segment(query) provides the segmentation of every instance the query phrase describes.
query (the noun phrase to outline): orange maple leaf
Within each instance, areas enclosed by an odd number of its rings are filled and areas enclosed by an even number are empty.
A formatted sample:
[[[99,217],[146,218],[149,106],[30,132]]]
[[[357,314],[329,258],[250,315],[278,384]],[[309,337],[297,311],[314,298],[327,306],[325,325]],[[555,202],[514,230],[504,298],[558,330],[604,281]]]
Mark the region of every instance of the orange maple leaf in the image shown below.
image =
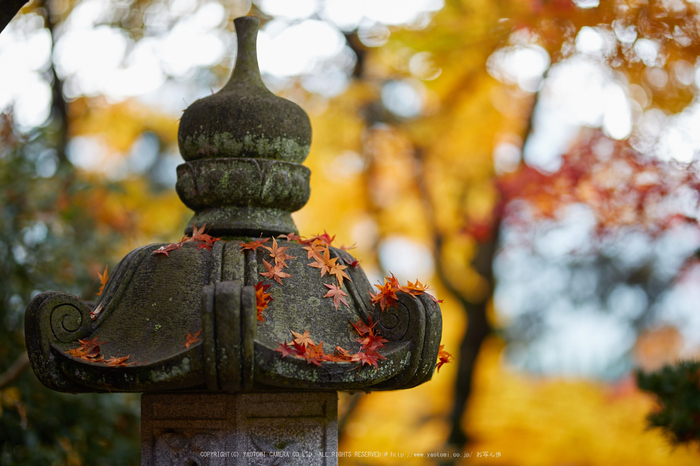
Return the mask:
[[[323,285],[330,289],[323,297],[329,297],[333,298],[333,302],[336,310],[337,310],[341,302],[348,307],[350,306],[344,297],[349,295],[340,288],[340,287],[333,284],[325,284]]]
[[[437,367],[437,371],[439,372],[440,368],[445,364],[450,363],[453,358],[453,356],[448,352],[444,350],[444,345],[440,345],[439,348]]]
[[[201,332],[201,329],[198,331],[193,335],[192,336],[188,330],[187,334],[186,341],[183,346],[187,348],[188,348],[193,344],[201,340],[202,339],[198,338]]]
[[[281,264],[282,266],[286,266],[285,261],[291,259],[296,259],[296,257],[290,256],[286,254],[288,247],[278,247],[278,243],[277,243],[275,238],[273,238],[273,244],[271,248],[266,246],[261,246],[271,252],[269,256],[273,258],[276,265]]]
[[[254,240],[246,243],[243,243],[239,246],[241,246],[241,250],[255,250],[259,247],[260,247],[265,243],[269,241],[269,238],[262,238],[258,240]]]
[[[337,258],[333,258],[330,262],[329,267],[330,267],[329,271],[329,275],[334,275],[338,283],[341,287],[344,279],[352,280],[349,277],[344,271],[348,267],[345,265],[337,264]]]
[[[371,297],[371,302],[375,304],[379,303],[382,311],[384,311],[388,308],[396,304],[398,298],[395,292],[400,291],[400,286],[397,280],[392,273],[392,277],[385,277],[385,282],[381,285],[374,285],[379,291],[375,294],[370,293]]]
[[[277,264],[274,266],[263,259],[263,263],[268,272],[260,272],[260,275],[264,276],[268,278],[273,279],[280,284],[282,284],[281,278],[288,278],[292,276],[287,273],[282,271],[283,264]]]
[[[328,249],[326,245],[322,241],[318,239],[314,239],[313,241],[303,246],[303,249],[307,250],[307,259],[315,258],[314,260],[322,262],[323,260],[321,255],[324,251]]]
[[[266,285],[262,283],[264,282],[260,282],[255,285],[256,297],[256,302],[257,320],[264,324],[264,310],[268,308],[268,303],[273,300],[270,294],[266,293],[267,289],[272,285]]]
[[[108,271],[108,266],[106,266],[104,271],[101,275],[98,271],[98,275],[101,283],[101,287],[99,291],[96,295],[99,296],[101,295],[109,278]]]
[[[300,334],[296,332],[292,331],[291,332],[294,337],[294,342],[302,346],[306,347],[310,344],[315,345],[312,339],[310,338],[308,329],[307,331],[306,329],[303,334]]]
[[[427,284],[421,284],[417,278],[415,283],[408,281],[406,286],[399,286],[399,290],[410,294],[413,296],[417,296],[421,294],[425,294],[432,300],[436,303],[442,303],[442,300],[439,300],[426,291],[430,288]]]
[[[129,355],[122,357],[113,357],[109,359],[107,359],[103,361],[106,365],[114,367],[121,367],[129,365],[125,362],[129,359]]]
[[[73,357],[85,360],[91,362],[101,362],[103,358],[100,353],[100,345],[108,343],[106,342],[99,341],[97,336],[90,339],[79,339],[80,346],[76,348],[65,351],[68,354]]]

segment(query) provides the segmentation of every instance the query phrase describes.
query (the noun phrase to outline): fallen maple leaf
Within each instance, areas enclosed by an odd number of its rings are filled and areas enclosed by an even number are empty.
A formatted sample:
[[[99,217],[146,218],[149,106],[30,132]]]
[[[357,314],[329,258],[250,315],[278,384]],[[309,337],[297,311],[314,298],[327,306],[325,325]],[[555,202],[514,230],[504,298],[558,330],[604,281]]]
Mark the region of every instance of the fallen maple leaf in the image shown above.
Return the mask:
[[[330,289],[323,297],[332,297],[333,301],[336,311],[337,311],[339,306],[341,302],[348,307],[350,307],[348,303],[344,297],[349,295],[340,288],[340,287],[333,284],[325,284],[323,285]]]
[[[351,324],[355,329],[360,336],[364,336],[366,335],[373,334],[373,330],[377,322],[372,322],[371,318],[369,318],[369,325],[365,324],[362,320],[358,320],[358,321],[354,323],[350,321]]]
[[[286,234],[279,235],[278,238],[283,238],[287,240],[288,241],[293,241],[299,243],[303,242],[304,240],[299,236],[292,232],[289,232],[291,233],[284,235]]]
[[[76,348],[70,349],[64,352],[73,357],[85,360],[91,362],[101,362],[103,358],[100,353],[100,345],[108,343],[106,342],[99,341],[97,336],[90,339],[79,339],[80,346]]]
[[[289,345],[286,341],[283,343],[278,343],[278,348],[274,350],[281,353],[283,358],[289,355],[294,355],[296,354]]]
[[[369,365],[373,365],[378,372],[378,366],[377,361],[380,359],[386,359],[385,357],[374,351],[363,351],[361,350],[353,355],[351,361],[354,362],[360,362],[362,366],[366,364]]]
[[[121,357],[113,357],[109,359],[104,360],[103,362],[108,366],[116,367],[120,367],[127,366],[126,360],[128,360],[130,356],[128,354],[127,356]]]
[[[104,271],[101,275],[98,271],[98,275],[101,283],[101,287],[99,291],[96,295],[99,296],[101,295],[109,278],[108,271],[108,266],[106,266]]]
[[[412,295],[413,296],[417,296],[421,294],[425,294],[432,300],[436,303],[441,303],[444,301],[439,300],[426,291],[430,288],[427,284],[421,284],[417,278],[415,283],[408,281],[406,286],[399,286],[400,291],[403,291]]]
[[[381,285],[374,285],[379,291],[375,294],[370,293],[372,303],[375,304],[379,303],[382,311],[384,311],[388,308],[396,304],[398,299],[396,293],[396,292],[401,290],[397,280],[392,273],[392,277],[385,277],[385,282]]]
[[[182,246],[183,242],[179,242],[177,243],[172,243],[166,246],[162,246],[156,250],[151,253],[153,255],[164,255],[169,258],[169,252],[170,252],[177,249],[179,250]]]
[[[276,265],[280,264],[284,267],[286,265],[285,261],[291,259],[296,259],[296,257],[290,256],[286,254],[288,247],[279,247],[277,242],[275,238],[273,238],[273,243],[271,248],[266,246],[261,246],[270,252],[270,257],[273,258]]]
[[[272,286],[263,284],[263,282],[260,282],[255,285],[256,297],[256,302],[257,320],[264,324],[264,310],[268,308],[268,303],[273,300],[270,294],[266,293],[267,289]]]
[[[258,240],[254,240],[246,243],[243,243],[239,246],[241,246],[241,250],[255,250],[259,247],[260,247],[265,243],[269,241],[269,238],[262,238]]]
[[[360,339],[355,340],[362,344],[362,349],[370,351],[376,351],[377,349],[385,347],[384,343],[388,342],[390,340],[385,339],[380,335],[375,335],[370,332],[368,335]]]
[[[341,264],[336,264],[337,258],[332,258],[330,266],[329,275],[334,275],[340,287],[341,285],[342,287],[343,279],[347,279],[351,281],[350,277],[343,271],[348,267]]]
[[[306,329],[303,334],[300,334],[296,332],[292,331],[291,332],[294,337],[294,342],[302,346],[306,347],[310,344],[314,344],[313,340],[310,338],[308,329],[307,331]]]
[[[445,364],[450,363],[453,358],[453,356],[448,352],[444,350],[444,345],[440,345],[439,348],[437,367],[437,371],[439,372],[440,368]]]
[[[198,229],[193,223],[193,234],[191,238],[188,238],[184,241],[201,242],[197,250],[206,249],[210,251],[212,246],[214,242],[222,240],[221,238],[213,237],[203,232],[206,226],[206,222]]]
[[[267,271],[268,272],[260,272],[260,275],[264,276],[268,278],[273,279],[280,284],[282,284],[281,278],[288,278],[292,276],[287,273],[282,271],[283,264],[277,264],[274,266],[263,259],[263,263]]]
[[[327,247],[320,239],[316,239],[310,243],[309,243],[302,247],[307,251],[307,259],[313,258],[317,261],[323,262],[322,255],[325,249],[327,251]]]
[[[201,329],[198,331],[193,335],[192,336],[188,330],[187,334],[186,341],[183,346],[187,348],[188,348],[193,344],[201,340],[202,339],[198,338],[201,332]]]

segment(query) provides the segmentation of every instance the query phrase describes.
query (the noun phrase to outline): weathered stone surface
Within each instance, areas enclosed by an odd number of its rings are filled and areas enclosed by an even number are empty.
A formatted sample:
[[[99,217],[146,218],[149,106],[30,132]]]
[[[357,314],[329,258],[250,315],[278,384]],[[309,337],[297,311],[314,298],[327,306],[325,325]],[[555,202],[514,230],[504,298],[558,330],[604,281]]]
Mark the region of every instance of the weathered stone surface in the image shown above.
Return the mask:
[[[353,390],[395,389],[408,388],[430,379],[435,367],[441,332],[441,318],[438,306],[427,296],[416,297],[400,292],[397,306],[383,312],[371,302],[370,285],[361,269],[349,266],[346,270],[351,280],[344,280],[342,288],[347,294],[348,306],[342,305],[336,310],[332,298],[322,298],[333,278],[308,265],[307,252],[301,244],[280,240],[279,245],[291,256],[286,269],[291,275],[280,284],[259,274],[265,270],[263,260],[271,260],[268,250],[241,251],[241,241],[217,241],[210,252],[189,242],[169,253],[169,257],[151,255],[160,245],[150,245],[131,252],[116,268],[96,306],[102,310],[94,321],[89,318],[90,308],[76,297],[60,293],[42,294],[34,298],[27,311],[27,346],[39,379],[50,388],[63,391],[131,391],[142,392],[206,387],[214,391],[238,392],[275,387],[285,389]],[[283,358],[275,350],[280,342],[292,340],[291,331],[302,332],[308,329],[315,342],[323,342],[329,353],[337,345],[353,352],[360,348],[351,322],[369,322],[369,317],[378,322],[376,329],[389,341],[381,353],[387,359],[379,361],[378,369],[347,362],[325,362],[319,367],[290,356]],[[112,367],[71,357],[65,352],[80,345],[77,340],[96,337],[105,342],[100,349],[105,358],[130,355],[129,367]],[[268,291],[274,299],[265,312],[265,323],[258,323],[254,287],[259,281],[271,285]],[[346,252],[330,247],[330,254],[341,264],[350,264],[355,260]],[[186,335],[200,330],[202,340],[185,349]]]
[[[294,103],[274,95],[265,86],[259,74],[256,52],[257,18],[246,17],[235,19],[238,38],[238,54],[233,74],[228,83],[216,94],[194,102],[184,113],[180,122],[178,140],[181,153],[186,162],[178,167],[177,191],[182,201],[196,213],[185,232],[191,233],[191,224],[208,225],[211,234],[223,236],[264,234],[275,235],[297,231],[290,214],[305,205],[310,195],[309,181],[310,171],[301,164],[308,153],[311,139],[311,128],[307,114]]]
[[[205,466],[224,465],[265,465],[274,464],[331,466],[337,464],[337,394],[333,392],[274,392],[239,394],[217,394],[204,392],[175,394],[143,394],[142,399],[142,466],[191,465]]]
[[[258,20],[252,16],[234,20],[238,38],[238,52],[236,64],[231,80],[216,94],[196,101],[186,110],[181,119],[178,135],[178,142],[181,154],[186,161],[212,157],[249,157],[271,159],[301,163],[309,152],[311,138],[311,126],[307,115],[299,106],[285,99],[276,96],[267,89],[260,76],[257,60],[256,47]]]

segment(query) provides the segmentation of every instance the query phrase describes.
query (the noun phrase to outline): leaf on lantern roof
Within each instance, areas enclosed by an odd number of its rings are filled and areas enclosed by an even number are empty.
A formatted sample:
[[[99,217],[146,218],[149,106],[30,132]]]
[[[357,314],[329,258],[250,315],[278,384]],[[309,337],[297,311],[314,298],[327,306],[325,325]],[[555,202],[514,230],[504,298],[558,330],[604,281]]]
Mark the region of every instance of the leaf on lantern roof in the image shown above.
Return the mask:
[[[293,356],[297,354],[296,353],[289,344],[288,344],[285,339],[284,343],[280,342],[277,349],[275,349],[276,352],[280,352],[283,358],[289,355]]]
[[[350,307],[348,303],[344,297],[349,295],[341,289],[342,288],[333,284],[325,284],[323,285],[330,289],[323,297],[325,298],[328,297],[332,298],[336,310],[337,310],[341,302],[348,307]]]
[[[406,286],[400,286],[400,291],[403,291],[413,296],[417,296],[423,294],[425,294],[432,300],[436,303],[442,303],[443,301],[438,299],[426,291],[430,288],[427,284],[421,284],[417,278],[415,283],[408,281]]]
[[[270,238],[262,238],[260,239],[251,241],[246,243],[242,243],[240,246],[242,251],[243,250],[255,250],[259,247],[263,246],[264,243],[268,242]]]
[[[380,304],[381,310],[384,311],[388,308],[396,304],[398,299],[396,293],[400,288],[398,281],[392,273],[392,277],[385,277],[385,282],[381,285],[374,285],[379,291],[375,294],[370,293],[371,297],[371,302],[374,304]]]
[[[304,240],[299,236],[292,232],[288,233],[290,234],[283,234],[278,236],[278,238],[283,238],[290,242],[293,241],[298,243],[302,243]]]
[[[279,247],[274,237],[272,247],[262,246],[270,252],[270,257],[273,258],[276,265],[280,264],[284,267],[286,267],[285,260],[296,259],[296,257],[291,256],[286,253],[288,246],[283,247]]]
[[[283,264],[278,264],[274,265],[274,266],[263,259],[263,263],[267,271],[265,272],[260,272],[260,275],[276,281],[280,284],[282,284],[281,278],[288,278],[292,276],[287,273],[282,271]]]
[[[193,335],[188,331],[185,343],[182,345],[187,348],[188,348],[193,344],[202,340],[199,338],[200,332],[201,334],[201,329],[198,331]]]
[[[350,321],[351,324],[355,329],[360,336],[364,336],[366,335],[373,334],[373,330],[377,323],[378,322],[372,322],[371,318],[369,318],[369,325],[365,324],[362,320],[358,320],[358,321],[354,323]]]
[[[126,361],[131,357],[128,354],[127,356],[121,357],[113,357],[109,359],[107,359],[103,361],[107,366],[118,367],[123,367],[134,363],[128,363],[127,365]]]
[[[323,261],[322,256],[323,252],[328,249],[327,245],[320,240],[316,239],[302,247],[307,251],[307,259],[313,259],[321,262]]]
[[[262,282],[258,282],[255,286],[256,298],[256,304],[257,320],[264,324],[264,312],[268,307],[269,302],[274,300],[270,294],[266,293],[267,289],[271,287],[271,285],[266,285]]]
[[[296,332],[292,331],[291,332],[294,337],[294,342],[299,344],[300,345],[305,347],[309,344],[314,344],[313,340],[310,338],[308,329],[307,331],[306,329],[303,334],[300,334]]]

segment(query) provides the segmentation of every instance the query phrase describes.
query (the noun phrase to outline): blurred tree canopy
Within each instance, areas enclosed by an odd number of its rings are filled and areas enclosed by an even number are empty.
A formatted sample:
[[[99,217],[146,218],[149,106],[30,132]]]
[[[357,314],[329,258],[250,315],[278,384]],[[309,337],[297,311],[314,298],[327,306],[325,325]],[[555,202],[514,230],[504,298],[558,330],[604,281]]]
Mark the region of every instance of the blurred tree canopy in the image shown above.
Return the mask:
[[[1,397],[2,463],[121,464],[138,462],[138,401],[130,396],[58,395],[39,386],[23,356],[22,320],[25,306],[35,293],[59,288],[87,299],[99,289],[97,274],[137,245],[179,237],[189,215],[173,191],[178,113],[191,102],[221,87],[233,62],[232,18],[252,12],[265,20],[259,41],[261,67],[269,87],[307,109],[315,134],[307,165],[313,170],[311,202],[294,217],[302,233],[335,232],[341,243],[354,244],[370,279],[393,272],[401,279],[429,281],[444,303],[444,342],[457,358],[428,384],[404,393],[346,396],[341,407],[341,449],[413,451],[472,448],[503,452],[513,464],[696,464],[697,456],[690,452],[665,453],[658,436],[641,433],[650,402],[624,378],[634,363],[651,370],[676,357],[694,329],[688,309],[696,277],[698,189],[696,154],[700,144],[693,132],[697,109],[698,4],[684,0],[613,1],[581,0],[434,0],[354,3],[341,0],[312,1],[96,0],[46,0],[29,4],[0,36],[0,87],[0,108],[5,107],[0,154],[2,229],[0,233]],[[619,381],[613,386],[555,381],[534,389],[532,380],[501,369],[500,354],[517,367],[537,373],[567,373],[567,353],[590,354],[572,373]],[[582,450],[580,438],[591,449],[609,453],[597,456]],[[556,416],[571,409],[577,421]]]

